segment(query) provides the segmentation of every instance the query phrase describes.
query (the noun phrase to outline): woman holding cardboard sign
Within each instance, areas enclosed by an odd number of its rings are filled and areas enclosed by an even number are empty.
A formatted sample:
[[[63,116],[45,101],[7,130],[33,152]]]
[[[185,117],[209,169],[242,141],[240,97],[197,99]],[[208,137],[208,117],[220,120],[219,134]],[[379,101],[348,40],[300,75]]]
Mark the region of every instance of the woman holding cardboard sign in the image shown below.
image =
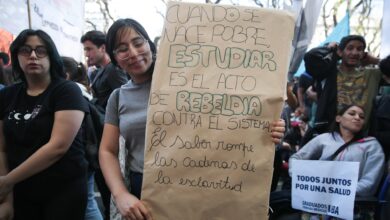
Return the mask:
[[[373,137],[364,137],[363,131],[362,131],[365,119],[363,109],[356,105],[344,106],[338,113],[336,117],[333,132],[321,134],[310,141],[299,151],[290,157],[290,161],[295,159],[310,160],[316,160],[356,161],[360,162],[359,175],[356,193],[357,196],[369,196],[374,195],[382,176],[384,165],[384,154],[378,141]]]
[[[107,34],[107,40],[106,47],[113,63],[119,66],[129,74],[131,79],[127,84],[114,91],[108,101],[104,130],[99,153],[100,159],[100,164],[107,183],[112,193],[114,201],[119,212],[111,212],[111,217],[120,219],[122,215],[126,219],[152,219],[150,212],[144,204],[139,200],[141,191],[144,157],[146,122],[147,110],[153,70],[155,63],[156,48],[143,27],[136,21],[132,19],[119,19],[110,28]],[[272,137],[274,142],[279,143],[284,133],[284,121],[273,122]],[[125,139],[124,155],[127,160],[125,171],[126,175],[123,179],[120,169],[120,161],[117,154],[123,155],[122,150],[119,149],[119,142],[121,136]]]

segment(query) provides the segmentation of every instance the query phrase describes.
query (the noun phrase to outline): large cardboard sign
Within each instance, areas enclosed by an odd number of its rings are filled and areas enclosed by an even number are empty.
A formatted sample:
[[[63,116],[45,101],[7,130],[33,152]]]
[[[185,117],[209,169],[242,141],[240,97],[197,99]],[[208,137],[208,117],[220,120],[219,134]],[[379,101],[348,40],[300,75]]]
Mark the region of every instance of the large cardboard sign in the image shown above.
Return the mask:
[[[333,216],[343,219],[353,219],[353,213],[356,190],[358,180],[359,162],[333,161],[303,160],[292,160],[292,165],[291,169],[292,175],[292,207],[296,209],[303,210],[307,212],[322,214]]]
[[[257,8],[174,2],[170,2],[168,6],[153,79],[148,113],[145,155],[145,163],[142,198],[150,208],[155,219],[209,219],[267,219],[268,204],[273,167],[274,147],[270,137],[270,123],[279,118],[285,94],[286,81],[294,23],[293,17],[287,12]]]

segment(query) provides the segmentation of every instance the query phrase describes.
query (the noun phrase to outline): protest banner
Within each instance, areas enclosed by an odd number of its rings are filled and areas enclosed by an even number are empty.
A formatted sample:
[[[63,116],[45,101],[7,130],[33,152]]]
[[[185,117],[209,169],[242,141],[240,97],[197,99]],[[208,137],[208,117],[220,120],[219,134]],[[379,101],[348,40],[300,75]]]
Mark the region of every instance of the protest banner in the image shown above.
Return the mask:
[[[42,29],[52,37],[59,51],[62,56],[69,56],[78,60],[82,60],[82,45],[80,42],[84,27],[84,0],[79,1],[65,0],[58,1],[38,0],[29,0],[30,7],[31,23],[31,28],[36,29]]]
[[[292,190],[292,207],[301,210],[312,213],[323,214],[345,219],[353,219],[353,214],[356,189],[358,180],[359,162],[335,161],[303,160],[291,160]]]
[[[0,17],[0,27],[13,35],[18,35],[23,30],[28,28],[37,29],[41,29],[49,34],[55,43],[61,55],[73,57],[77,60],[82,60],[82,45],[80,41],[84,27],[84,9],[85,1],[83,0],[78,1],[66,0],[32,0],[28,1],[12,0],[0,0],[0,10],[2,13]]]
[[[148,111],[143,185],[141,198],[151,210],[154,219],[197,219],[267,219],[270,188],[273,170],[274,146],[270,137],[270,123],[279,119],[285,95],[289,58],[295,18],[287,12],[257,8],[175,2],[170,2],[167,7],[167,11],[153,78]]]

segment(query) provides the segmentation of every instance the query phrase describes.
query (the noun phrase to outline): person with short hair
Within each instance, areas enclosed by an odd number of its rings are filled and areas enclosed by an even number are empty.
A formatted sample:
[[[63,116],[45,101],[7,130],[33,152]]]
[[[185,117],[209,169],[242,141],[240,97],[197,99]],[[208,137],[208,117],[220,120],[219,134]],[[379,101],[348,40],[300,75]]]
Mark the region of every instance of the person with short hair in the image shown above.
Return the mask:
[[[317,108],[315,118],[315,133],[320,134],[329,131],[329,127],[336,115],[337,111],[346,106],[356,104],[363,107],[366,117],[370,119],[374,99],[377,94],[379,82],[383,74],[388,74],[390,77],[390,73],[383,73],[376,67],[372,67],[372,65],[377,65],[380,59],[371,55],[365,51],[366,47],[366,42],[363,36],[357,35],[349,35],[341,39],[338,45],[335,43],[330,43],[327,47],[335,51],[331,59],[335,60],[329,63],[325,63],[329,58],[324,59],[319,63],[313,63],[317,55],[315,52],[322,49],[321,47],[310,50],[305,56],[305,61],[306,69],[313,77],[316,82],[317,102]],[[366,120],[365,131],[368,128]],[[338,59],[342,60],[337,64]]]
[[[95,66],[98,68],[90,74],[93,76],[90,79],[90,86],[93,92],[94,98],[96,98],[96,103],[104,109],[106,108],[108,98],[114,89],[118,88],[127,82],[128,78],[125,72],[116,66],[112,65],[111,60],[107,53],[106,48],[105,41],[106,37],[105,34],[99,31],[90,31],[81,36],[81,43],[83,44],[85,56],[87,57],[87,62],[88,66]]]

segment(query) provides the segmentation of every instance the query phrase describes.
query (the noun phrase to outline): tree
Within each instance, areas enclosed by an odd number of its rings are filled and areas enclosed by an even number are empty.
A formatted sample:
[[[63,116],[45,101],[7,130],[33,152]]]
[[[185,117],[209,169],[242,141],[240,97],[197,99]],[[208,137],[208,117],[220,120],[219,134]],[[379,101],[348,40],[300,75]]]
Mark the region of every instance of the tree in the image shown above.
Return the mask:
[[[377,13],[373,13],[374,6],[378,7],[378,4],[384,0],[324,0],[322,11],[319,19],[318,28],[314,37],[317,38],[325,38],[344,16],[346,11],[349,12],[351,19],[351,33],[365,36],[367,41],[367,47],[370,52],[374,54],[379,54],[380,36],[381,20]],[[115,16],[113,16],[109,7],[111,0],[86,0],[86,8],[93,8],[93,10],[87,11],[86,9],[86,29],[98,29],[104,32],[108,30],[109,25],[115,20]],[[253,0],[254,5],[261,7],[266,7],[278,9],[282,9],[284,5],[291,5],[293,0]],[[203,2],[210,4],[219,4],[221,3],[235,5],[240,5],[240,0],[206,0]],[[164,19],[165,9],[156,8],[156,12]],[[160,0],[165,5],[167,4],[167,0]],[[158,37],[154,40],[158,42]]]
[[[379,48],[380,42],[378,39],[380,35],[381,29],[381,20],[379,14],[372,14],[373,8],[375,8],[373,4],[374,0],[324,0],[323,7],[321,17],[321,22],[319,25],[323,27],[323,33],[325,37],[330,33],[332,28],[336,26],[341,19],[346,14],[344,13],[348,11],[350,15],[351,34],[357,34],[361,35],[365,37],[367,42],[367,50],[374,54],[379,54]],[[376,1],[377,4],[380,1]]]
[[[90,11],[86,11],[86,18],[85,22],[86,22],[87,29],[100,30],[104,32],[106,32],[113,21],[115,20],[111,13],[109,6],[109,4],[110,0],[86,0],[86,7],[87,5],[89,6],[85,8],[91,8],[95,10]]]

